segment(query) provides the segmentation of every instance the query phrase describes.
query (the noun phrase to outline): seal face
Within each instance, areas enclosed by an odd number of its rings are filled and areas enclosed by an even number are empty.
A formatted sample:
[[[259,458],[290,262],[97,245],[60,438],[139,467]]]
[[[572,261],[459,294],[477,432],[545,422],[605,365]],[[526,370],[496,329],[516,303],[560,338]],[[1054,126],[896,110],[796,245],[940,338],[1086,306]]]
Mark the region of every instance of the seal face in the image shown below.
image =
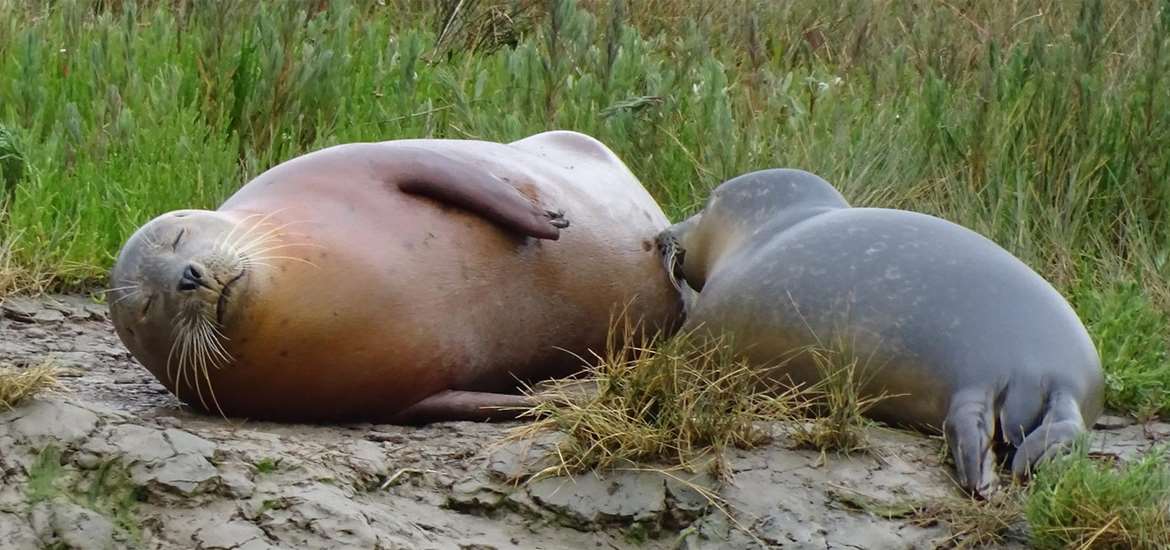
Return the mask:
[[[231,317],[232,294],[248,287],[248,269],[252,262],[249,248],[230,218],[216,213],[190,210],[169,213],[157,218],[138,230],[122,249],[111,277],[120,293],[111,304],[111,315],[118,334],[134,355],[154,357],[166,351],[167,378],[209,376],[209,369],[217,368],[229,359],[221,336]],[[202,385],[196,385],[201,403],[207,404]],[[155,342],[170,342],[170,347],[163,351]]]
[[[776,366],[772,374],[800,383],[817,383],[821,372],[805,349],[843,345],[851,356],[863,359],[864,395],[896,395],[879,403],[869,413],[879,421],[945,433],[961,487],[984,496],[995,482],[992,443],[1001,442],[1014,451],[1012,471],[1023,478],[1040,459],[1051,455],[1078,435],[1102,412],[1104,375],[1092,340],[1070,305],[1047,281],[1001,247],[971,230],[935,217],[902,210],[851,207],[824,179],[800,170],[771,169],[743,175],[719,185],[700,214],[672,226],[657,238],[668,273],[674,273],[687,306],[685,327],[732,333],[754,364]]]
[[[495,417],[494,407],[527,404],[516,392],[521,383],[570,374],[582,368],[578,358],[604,346],[611,319],[620,309],[652,326],[672,331],[681,315],[681,304],[651,244],[669,222],[657,204],[617,157],[594,138],[570,132],[549,132],[507,144],[465,140],[407,140],[334,146],[277,165],[248,183],[214,211],[184,210],[164,214],[142,226],[123,246],[112,273],[111,314],[118,335],[137,360],[179,398],[204,411],[262,419],[308,421],[358,420],[402,422]]]

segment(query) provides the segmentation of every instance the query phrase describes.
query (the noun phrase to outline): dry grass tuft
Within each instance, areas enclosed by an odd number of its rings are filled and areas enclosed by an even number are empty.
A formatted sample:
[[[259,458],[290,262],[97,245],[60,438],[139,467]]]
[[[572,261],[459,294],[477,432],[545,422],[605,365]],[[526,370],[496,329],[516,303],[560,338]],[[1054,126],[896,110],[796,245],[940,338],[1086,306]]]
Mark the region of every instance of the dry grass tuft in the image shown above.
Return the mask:
[[[0,367],[0,410],[10,410],[24,400],[40,392],[59,389],[59,384],[56,374],[58,369],[54,362],[50,359],[28,368]]]
[[[950,536],[939,543],[944,546],[958,548],[968,548],[992,545],[1001,545],[1006,543],[1012,531],[1021,526],[1024,520],[1024,502],[1025,494],[1018,486],[1004,487],[985,500],[960,497],[947,499],[927,506],[915,511],[914,520],[918,525],[926,526],[939,522],[944,524],[950,529]]]
[[[869,378],[874,372],[842,346],[811,348],[803,353],[809,353],[821,375],[820,381],[803,392],[801,397],[808,400],[807,409],[814,415],[811,420],[793,424],[788,436],[797,448],[817,449],[823,453],[833,451],[847,455],[857,452],[868,452],[870,447],[865,430],[875,423],[864,415],[879,402],[892,396],[885,393],[866,397],[864,389]]]
[[[13,259],[15,244],[15,239],[7,238],[0,242],[0,299],[14,293],[18,288],[21,277],[20,272]]]
[[[669,463],[689,467],[704,457],[710,458],[717,473],[723,472],[722,450],[729,447],[750,448],[770,440],[770,433],[759,423],[794,420],[804,405],[795,390],[778,390],[769,386],[758,370],[733,353],[727,337],[700,337],[691,331],[666,338],[647,336],[627,321],[619,329],[611,330],[606,354],[577,379],[555,382],[544,392],[542,403],[523,413],[538,420],[514,430],[509,439],[528,438],[550,430],[566,435],[557,445],[557,464],[544,473],[560,475],[630,463]],[[576,390],[583,382],[596,386],[596,392],[584,397]]]
[[[439,27],[432,56],[434,60],[456,51],[470,52],[486,55],[506,47],[513,47],[539,23],[544,6],[536,0],[524,0],[504,2],[499,0],[446,0],[439,8]]]
[[[53,268],[43,262],[29,262],[17,257],[18,244],[21,236],[21,232],[15,232],[5,236],[3,231],[7,229],[0,224],[0,304],[7,296],[20,295],[38,295],[47,292],[56,279]],[[62,273],[70,272],[69,267],[63,266]],[[80,265],[74,267],[84,270]]]

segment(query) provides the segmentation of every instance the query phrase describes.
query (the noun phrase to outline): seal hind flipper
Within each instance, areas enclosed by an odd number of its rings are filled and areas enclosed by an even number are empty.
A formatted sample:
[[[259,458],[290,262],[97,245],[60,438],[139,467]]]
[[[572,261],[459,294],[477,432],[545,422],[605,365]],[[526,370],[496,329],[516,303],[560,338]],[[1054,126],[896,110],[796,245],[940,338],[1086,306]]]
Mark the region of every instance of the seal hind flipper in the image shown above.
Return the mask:
[[[990,392],[971,389],[960,392],[954,396],[947,416],[944,423],[944,432],[947,444],[954,462],[959,485],[965,490],[979,497],[987,496],[995,480],[994,457],[991,447],[994,439],[995,425],[994,400]]]
[[[454,156],[446,155],[434,150],[410,147],[395,147],[396,158],[386,169],[385,179],[403,192],[420,195],[461,207],[508,228],[538,239],[557,240],[561,229],[569,225],[562,211],[547,210],[534,203],[509,182],[486,169]]]
[[[998,407],[998,417],[1002,441],[1014,448],[1019,448],[1023,443],[1027,435],[1033,431],[1040,423],[1045,412],[1043,404],[1036,397],[1045,393],[1042,387],[1035,381],[1028,378],[1018,377],[1014,380],[1006,384],[1000,395],[1002,403]]]
[[[1066,393],[1055,392],[1049,397],[1048,405],[1043,421],[1025,437],[1017,449],[1012,462],[1013,477],[1017,479],[1027,479],[1036,465],[1062,452],[1082,434],[1086,431],[1081,411],[1076,399]]]

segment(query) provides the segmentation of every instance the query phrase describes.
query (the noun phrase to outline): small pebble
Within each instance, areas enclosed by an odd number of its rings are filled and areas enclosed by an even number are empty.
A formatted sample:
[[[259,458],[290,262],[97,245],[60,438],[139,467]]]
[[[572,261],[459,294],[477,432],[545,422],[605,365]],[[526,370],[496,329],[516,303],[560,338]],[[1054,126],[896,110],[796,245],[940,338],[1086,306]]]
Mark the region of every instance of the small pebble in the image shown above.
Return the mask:
[[[158,424],[165,427],[176,428],[181,427],[181,422],[178,418],[166,416],[161,417],[157,417],[156,420]]]
[[[380,442],[397,443],[395,444],[403,443],[405,440],[404,436],[400,434],[393,434],[382,432],[372,431],[366,434],[365,439],[375,442]]]
[[[1123,428],[1133,424],[1134,422],[1131,418],[1111,415],[1101,415],[1097,420],[1094,426],[1095,429],[1104,430],[1114,430]]]
[[[30,323],[35,322],[34,317],[39,311],[37,305],[32,303],[26,298],[7,298],[0,307],[0,312],[5,317],[23,323]]]
[[[87,470],[92,470],[97,468],[101,463],[101,457],[93,453],[81,452],[75,455],[74,460],[78,467]]]
[[[33,317],[34,322],[41,323],[55,323],[63,321],[67,318],[65,315],[59,311],[50,309],[44,309],[37,312]]]

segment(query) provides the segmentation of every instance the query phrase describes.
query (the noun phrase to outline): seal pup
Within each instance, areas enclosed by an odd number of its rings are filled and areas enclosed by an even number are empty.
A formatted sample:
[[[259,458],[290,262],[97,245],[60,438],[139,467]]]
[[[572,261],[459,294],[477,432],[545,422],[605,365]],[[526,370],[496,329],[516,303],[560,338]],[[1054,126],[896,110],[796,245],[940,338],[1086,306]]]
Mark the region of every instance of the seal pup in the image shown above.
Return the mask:
[[[1053,454],[1084,431],[1103,410],[1103,378],[1098,351],[1080,319],[1061,294],[1031,268],[992,241],[971,230],[933,216],[903,210],[851,207],[840,193],[822,178],[797,169],[773,169],[748,173],[724,182],[712,192],[702,211],[662,232],[657,240],[671,278],[678,283],[686,301],[684,332],[696,328],[734,334],[734,344],[755,364],[773,366],[772,375],[814,385],[822,376],[811,354],[798,351],[843,343],[851,356],[862,360],[863,396],[894,396],[877,403],[868,415],[887,423],[944,433],[961,488],[985,497],[995,481],[993,441],[1014,451],[1012,472],[1026,478],[1038,461]]]
[[[681,304],[653,247],[654,238],[670,221],[629,169],[603,143],[583,134],[555,130],[506,144],[474,140],[424,139],[338,145],[300,156],[271,168],[244,185],[215,211],[183,210],[163,214],[140,227],[122,247],[111,274],[110,311],[117,334],[136,359],[180,399],[202,410],[256,419],[291,421],[380,421],[406,423],[510,416],[493,408],[532,404],[518,392],[520,384],[568,375],[583,367],[579,357],[603,348],[614,310],[667,330],[681,320]]]

